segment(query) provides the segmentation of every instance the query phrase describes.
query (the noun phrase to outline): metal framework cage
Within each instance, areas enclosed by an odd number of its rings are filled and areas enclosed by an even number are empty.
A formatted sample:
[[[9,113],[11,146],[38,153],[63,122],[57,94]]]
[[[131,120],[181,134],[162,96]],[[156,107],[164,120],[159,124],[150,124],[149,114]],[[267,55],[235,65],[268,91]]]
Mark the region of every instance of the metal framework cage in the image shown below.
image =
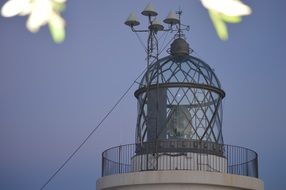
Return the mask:
[[[135,91],[135,96],[138,101],[138,112],[136,130],[136,143],[142,143],[168,139],[204,141],[223,144],[222,125],[222,100],[225,94],[221,87],[219,80],[210,66],[198,58],[190,55],[185,56],[179,59],[175,56],[171,55],[161,59],[149,66],[139,85],[139,89]]]

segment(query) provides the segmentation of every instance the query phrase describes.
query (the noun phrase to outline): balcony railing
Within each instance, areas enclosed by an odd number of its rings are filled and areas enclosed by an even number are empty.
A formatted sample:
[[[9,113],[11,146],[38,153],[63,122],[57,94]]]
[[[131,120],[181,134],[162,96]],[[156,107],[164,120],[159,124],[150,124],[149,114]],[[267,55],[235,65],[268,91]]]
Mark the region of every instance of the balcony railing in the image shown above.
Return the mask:
[[[254,177],[258,178],[258,162],[257,153],[249,149],[231,145],[219,144],[203,141],[173,140],[169,140],[167,141],[147,142],[140,144],[131,144],[114,147],[107,150],[102,153],[102,176],[124,173],[127,173],[143,171],[166,170],[189,170],[202,171],[217,172],[233,174]]]

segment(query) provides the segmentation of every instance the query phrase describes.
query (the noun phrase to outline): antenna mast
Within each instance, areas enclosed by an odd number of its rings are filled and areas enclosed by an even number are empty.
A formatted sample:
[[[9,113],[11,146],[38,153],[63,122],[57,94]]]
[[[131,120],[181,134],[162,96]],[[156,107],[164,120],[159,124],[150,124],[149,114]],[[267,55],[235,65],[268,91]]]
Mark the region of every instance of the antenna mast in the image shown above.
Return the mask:
[[[146,91],[143,99],[146,101],[151,98],[149,93],[151,84],[150,81],[152,81],[151,77],[150,69],[153,65],[155,63],[159,60],[159,49],[158,32],[176,32],[175,38],[183,36],[182,31],[189,29],[188,25],[184,30],[181,25],[181,20],[180,22],[182,12],[181,10],[177,11],[176,14],[172,11],[170,11],[166,19],[164,19],[164,23],[168,25],[165,30],[163,25],[160,22],[157,17],[158,14],[153,6],[149,3],[141,13],[144,16],[148,18],[148,24],[147,28],[143,29],[134,28],[140,24],[135,13],[131,13],[125,22],[125,24],[131,28],[132,32],[137,33],[148,33],[146,51],[147,55],[147,69],[146,74],[144,80],[146,80],[141,82],[145,83]],[[149,137],[156,140],[158,139],[158,135],[157,131],[158,127],[158,109],[159,111],[158,105],[159,95],[157,90],[156,99],[156,118],[148,118],[151,119],[155,119],[156,121],[155,127],[156,133],[151,133],[156,136]],[[159,84],[159,78],[157,78],[156,83]]]

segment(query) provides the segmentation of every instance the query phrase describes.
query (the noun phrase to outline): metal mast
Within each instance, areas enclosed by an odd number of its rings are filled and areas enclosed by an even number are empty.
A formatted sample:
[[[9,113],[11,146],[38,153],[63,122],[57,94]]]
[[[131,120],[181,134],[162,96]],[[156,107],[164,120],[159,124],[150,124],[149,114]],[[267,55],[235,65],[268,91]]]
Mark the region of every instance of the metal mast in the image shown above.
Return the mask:
[[[147,55],[147,69],[145,76],[146,76],[145,81],[140,81],[145,84],[146,92],[144,95],[143,100],[144,102],[152,101],[149,93],[151,84],[159,84],[159,74],[156,79],[156,80],[152,82],[150,69],[153,65],[155,63],[159,60],[159,47],[158,32],[178,32],[174,37],[179,37],[183,36],[182,31],[183,30],[189,30],[189,27],[186,25],[184,29],[182,28],[180,19],[182,12],[181,10],[177,11],[176,14],[172,11],[170,11],[166,19],[164,19],[164,23],[168,25],[166,30],[160,22],[157,17],[158,13],[157,13],[152,5],[148,4],[145,9],[140,13],[148,18],[148,25],[146,29],[135,29],[136,26],[140,25],[140,24],[135,13],[131,13],[127,20],[126,20],[125,24],[131,28],[132,32],[136,33],[136,34],[139,39],[138,33],[148,33],[146,50]],[[157,91],[154,98],[156,110],[154,114],[152,114],[154,118],[149,118],[145,120],[151,121],[149,120],[155,120],[155,131],[148,134],[153,134],[152,138],[155,142],[158,137],[157,131],[158,125],[158,115],[159,111],[158,104],[159,95]],[[139,131],[136,133],[142,133],[146,130],[147,126],[140,128],[138,126]],[[137,121],[137,125],[141,122]],[[142,113],[145,110],[141,110]],[[158,73],[159,70],[155,71]]]

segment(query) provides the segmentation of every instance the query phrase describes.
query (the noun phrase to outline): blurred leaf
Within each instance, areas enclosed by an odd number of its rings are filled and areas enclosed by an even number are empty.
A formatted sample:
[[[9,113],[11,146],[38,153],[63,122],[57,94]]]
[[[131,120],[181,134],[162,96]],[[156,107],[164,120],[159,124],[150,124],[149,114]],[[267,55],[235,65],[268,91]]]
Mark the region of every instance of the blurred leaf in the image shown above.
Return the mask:
[[[230,23],[237,23],[241,22],[241,17],[239,16],[228,16],[224,14],[221,14],[221,19],[222,17],[223,21]]]
[[[239,0],[200,0],[203,6],[208,10],[209,14],[210,17],[212,21],[217,34],[221,40],[227,40],[228,38],[228,34],[227,23],[231,23],[235,24],[241,22],[242,20],[242,16],[250,15],[252,11],[250,7]]]
[[[51,35],[55,43],[60,43],[64,41],[65,37],[65,29],[64,24],[60,24],[57,22],[51,22],[53,21],[49,22],[49,27]]]
[[[209,14],[212,21],[215,29],[218,35],[221,40],[227,40],[228,38],[228,32],[227,27],[220,13],[217,12],[213,10],[209,9]]]
[[[65,4],[63,3],[53,2],[53,9],[58,12],[61,12],[65,10]]]

